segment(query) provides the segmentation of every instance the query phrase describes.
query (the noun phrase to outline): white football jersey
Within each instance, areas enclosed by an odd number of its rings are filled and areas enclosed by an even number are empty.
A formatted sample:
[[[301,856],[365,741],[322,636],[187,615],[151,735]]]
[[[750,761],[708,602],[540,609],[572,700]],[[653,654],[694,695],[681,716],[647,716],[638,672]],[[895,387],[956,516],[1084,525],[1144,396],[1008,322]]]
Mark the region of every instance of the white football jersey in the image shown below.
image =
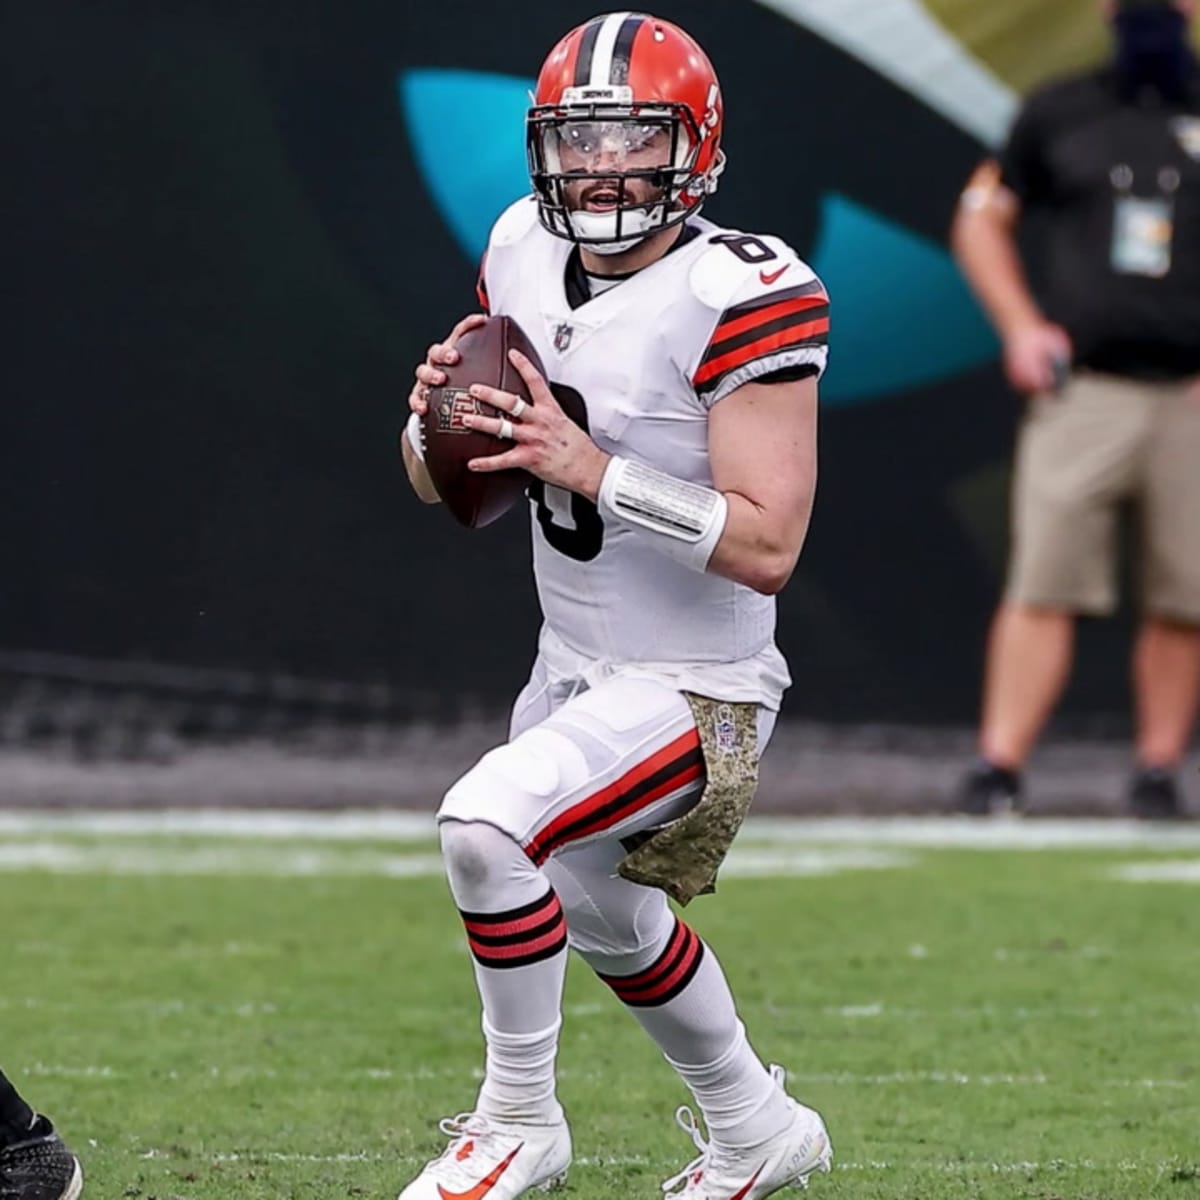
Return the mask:
[[[491,313],[512,316],[534,344],[563,409],[586,429],[602,449],[711,488],[707,413],[742,383],[780,369],[808,364],[823,372],[827,355],[828,297],[812,270],[781,240],[721,229],[697,217],[689,223],[696,232],[655,263],[574,308],[568,300],[565,275],[572,244],[541,227],[534,196],[512,204],[493,228],[480,276],[480,296]],[[536,481],[530,491],[535,579],[545,622],[540,647],[553,672],[594,681],[618,671],[640,670],[702,694],[733,701],[755,701],[775,710],[790,679],[774,642],[775,600],[715,574],[694,572],[661,554],[634,528],[602,519],[595,505],[583,497]]]

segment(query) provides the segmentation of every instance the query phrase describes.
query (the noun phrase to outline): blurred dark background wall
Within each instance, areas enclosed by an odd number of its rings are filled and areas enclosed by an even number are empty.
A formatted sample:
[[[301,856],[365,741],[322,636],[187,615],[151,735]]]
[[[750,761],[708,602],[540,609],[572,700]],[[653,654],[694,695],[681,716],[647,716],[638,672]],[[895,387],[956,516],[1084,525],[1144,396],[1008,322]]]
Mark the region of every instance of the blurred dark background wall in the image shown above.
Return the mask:
[[[472,84],[405,93],[414,70],[530,79],[556,36],[597,7],[577,0],[524,0],[518,8],[457,0],[422,5],[366,0],[172,0],[160,3],[43,1],[4,7],[0,47],[5,352],[0,362],[0,660],[36,663],[38,655],[156,663],[378,683],[439,697],[438,706],[506,704],[530,664],[537,621],[523,516],[471,535],[410,497],[395,450],[412,365],[473,301],[475,261],[444,200],[474,186],[481,153],[497,139],[492,112],[471,113]],[[727,92],[729,172],[707,215],[723,223],[781,234],[821,268],[834,298],[833,362],[827,379],[818,510],[798,575],[781,600],[781,642],[797,679],[785,711],[814,719],[968,723],[974,716],[982,638],[1002,567],[1005,471],[1015,415],[978,316],[959,295],[942,247],[953,200],[981,145],[844,53],[758,4],[697,0],[657,6],[708,45]],[[1124,707],[1119,625],[1088,630],[1067,716],[1098,718]],[[431,111],[430,95],[448,97],[456,112]]]

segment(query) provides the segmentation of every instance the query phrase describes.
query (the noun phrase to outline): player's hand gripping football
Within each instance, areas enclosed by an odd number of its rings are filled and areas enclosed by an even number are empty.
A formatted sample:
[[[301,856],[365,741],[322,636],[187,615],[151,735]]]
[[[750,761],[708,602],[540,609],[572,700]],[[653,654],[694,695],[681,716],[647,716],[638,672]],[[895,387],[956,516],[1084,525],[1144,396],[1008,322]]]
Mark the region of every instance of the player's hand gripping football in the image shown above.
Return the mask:
[[[423,417],[428,407],[428,392],[430,388],[440,386],[446,382],[446,374],[439,368],[459,362],[459,354],[455,347],[459,339],[469,331],[485,323],[487,318],[483,313],[473,313],[461,319],[443,342],[435,342],[428,349],[425,361],[415,368],[415,381],[409,395],[409,408]]]
[[[469,466],[472,471],[490,472],[521,467],[548,484],[582,494],[594,502],[610,455],[599,448],[589,435],[565,414],[544,378],[524,355],[514,349],[509,351],[509,359],[524,381],[533,401],[532,406],[519,396],[482,384],[471,385],[470,392],[475,398],[500,410],[503,415],[499,417],[472,415],[465,417],[469,427],[492,435],[512,447],[491,457],[471,459]]]

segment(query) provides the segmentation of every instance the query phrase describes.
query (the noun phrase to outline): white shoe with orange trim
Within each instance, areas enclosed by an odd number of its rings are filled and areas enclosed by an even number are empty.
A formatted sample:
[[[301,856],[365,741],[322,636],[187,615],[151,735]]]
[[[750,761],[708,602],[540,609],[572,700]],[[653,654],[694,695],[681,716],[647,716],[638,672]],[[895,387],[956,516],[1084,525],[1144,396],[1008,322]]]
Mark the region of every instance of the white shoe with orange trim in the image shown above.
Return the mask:
[[[831,1170],[832,1147],[824,1122],[818,1113],[789,1097],[793,1120],[781,1134],[757,1146],[745,1149],[724,1149],[704,1141],[694,1114],[686,1105],[677,1110],[676,1121],[691,1137],[700,1154],[684,1170],[662,1184],[670,1200],[759,1200],[787,1186],[806,1188],[809,1176],[816,1171],[827,1173]],[[781,1088],[784,1084],[784,1071],[773,1064],[769,1070]]]
[[[529,1190],[547,1191],[564,1183],[573,1153],[568,1124],[542,1125],[501,1124],[477,1114],[462,1114],[439,1122],[440,1131],[452,1140],[441,1156],[427,1163],[418,1176],[401,1191],[398,1200],[513,1200]]]

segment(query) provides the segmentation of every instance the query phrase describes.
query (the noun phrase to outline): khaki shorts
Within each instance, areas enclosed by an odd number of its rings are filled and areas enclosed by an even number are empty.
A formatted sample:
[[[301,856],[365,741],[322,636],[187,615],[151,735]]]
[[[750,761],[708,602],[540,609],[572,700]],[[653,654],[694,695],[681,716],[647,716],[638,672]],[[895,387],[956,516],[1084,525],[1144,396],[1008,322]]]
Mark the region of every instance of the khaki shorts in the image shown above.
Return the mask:
[[[1007,593],[1009,601],[1089,615],[1110,615],[1117,603],[1117,532],[1119,508],[1127,501],[1135,502],[1140,532],[1140,581],[1144,609],[1152,615],[1200,623],[1200,380],[1156,385],[1083,372],[1073,377],[1061,394],[1032,397],[1018,439],[1012,499],[1013,539]]]

